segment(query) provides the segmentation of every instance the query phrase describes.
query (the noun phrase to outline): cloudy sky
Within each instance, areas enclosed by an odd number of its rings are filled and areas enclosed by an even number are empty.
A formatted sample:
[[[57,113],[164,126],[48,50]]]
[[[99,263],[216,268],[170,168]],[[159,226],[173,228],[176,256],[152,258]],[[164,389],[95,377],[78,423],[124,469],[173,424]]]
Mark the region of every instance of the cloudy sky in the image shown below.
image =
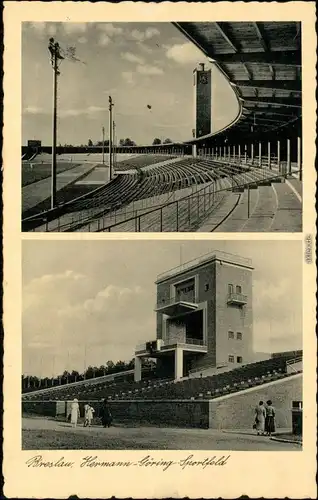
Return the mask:
[[[99,366],[109,360],[127,360],[132,359],[135,345],[155,338],[155,314],[156,290],[154,282],[158,274],[180,264],[180,256],[183,262],[215,250],[233,253],[252,259],[254,267],[253,296],[254,324],[254,350],[265,353],[302,348],[302,255],[301,242],[253,241],[246,242],[238,241],[140,241],[117,240],[109,241],[25,241],[23,243],[23,373],[46,376],[59,373],[66,369],[76,369],[82,371],[84,367],[84,354],[86,349],[86,363]]]
[[[193,119],[193,69],[201,62],[207,62],[205,57],[170,23],[37,23],[23,23],[22,38],[22,140],[25,145],[28,139],[37,139],[47,146],[51,144],[52,69],[48,49],[48,40],[53,35],[63,48],[76,47],[76,55],[82,62],[61,61],[58,94],[58,143],[79,145],[86,144],[91,137],[94,142],[101,139],[101,129],[103,124],[108,132],[108,95],[112,96],[115,104],[114,117],[117,126],[118,138],[129,137],[139,144],[151,143],[155,137],[164,138],[168,137],[175,141],[187,140],[192,137]],[[230,123],[237,113],[238,106],[231,88],[217,68],[212,68],[212,127],[215,132]],[[147,109],[148,104],[152,106],[151,110]]]

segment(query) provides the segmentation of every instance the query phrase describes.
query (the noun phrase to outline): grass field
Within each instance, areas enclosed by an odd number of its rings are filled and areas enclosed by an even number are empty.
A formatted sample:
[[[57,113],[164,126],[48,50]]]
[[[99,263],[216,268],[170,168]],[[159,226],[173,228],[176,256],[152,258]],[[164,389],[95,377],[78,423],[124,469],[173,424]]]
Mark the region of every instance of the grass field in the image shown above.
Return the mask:
[[[51,163],[44,163],[22,162],[22,187],[24,187],[31,184],[42,180],[49,177],[51,174]],[[57,174],[71,169],[80,164],[79,163],[63,162],[57,162]]]

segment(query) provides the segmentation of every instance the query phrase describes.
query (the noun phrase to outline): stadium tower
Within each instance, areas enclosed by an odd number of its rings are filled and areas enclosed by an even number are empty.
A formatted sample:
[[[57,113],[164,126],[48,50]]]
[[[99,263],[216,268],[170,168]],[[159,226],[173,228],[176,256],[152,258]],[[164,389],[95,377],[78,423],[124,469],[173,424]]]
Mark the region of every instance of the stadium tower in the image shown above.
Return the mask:
[[[195,69],[193,73],[194,75],[194,125],[193,134],[194,138],[199,138],[206,135],[211,134],[212,128],[211,124],[212,100],[212,92],[211,69],[205,70],[204,64],[200,62],[200,69]],[[196,156],[196,145],[193,148],[193,155]]]
[[[213,371],[231,369],[253,361],[252,345],[253,327],[252,304],[252,263],[249,259],[217,251],[189,262],[159,275],[156,282],[157,290],[157,340],[135,347],[135,380],[140,381],[142,358],[157,358],[157,373],[159,377],[179,379],[190,375],[199,377],[201,371],[209,369]]]

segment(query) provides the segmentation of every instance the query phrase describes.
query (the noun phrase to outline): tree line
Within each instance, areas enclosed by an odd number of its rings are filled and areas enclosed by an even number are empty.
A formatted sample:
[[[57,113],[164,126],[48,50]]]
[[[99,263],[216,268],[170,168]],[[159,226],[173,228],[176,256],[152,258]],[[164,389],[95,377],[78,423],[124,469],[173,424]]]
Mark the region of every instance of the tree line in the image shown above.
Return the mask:
[[[129,147],[138,145],[136,143],[136,142],[129,138],[123,138],[119,139],[119,146],[125,146]],[[107,139],[103,141],[98,141],[94,143],[90,138],[87,145],[89,147],[98,146],[102,147],[104,142],[104,146],[109,146],[109,140]],[[173,141],[169,138],[164,139],[162,142],[160,138],[154,138],[152,145],[169,144],[171,144]]]
[[[85,380],[127,371],[134,369],[134,359],[127,362],[119,360],[115,363],[110,360],[105,363],[105,365],[98,366],[88,366],[88,368],[81,373],[75,370],[69,371],[66,370],[61,374],[54,377],[38,377],[34,375],[22,375],[21,379],[22,387],[22,391],[26,392],[42,388],[47,388]],[[143,367],[153,371],[155,365],[154,361],[145,359],[142,362]]]

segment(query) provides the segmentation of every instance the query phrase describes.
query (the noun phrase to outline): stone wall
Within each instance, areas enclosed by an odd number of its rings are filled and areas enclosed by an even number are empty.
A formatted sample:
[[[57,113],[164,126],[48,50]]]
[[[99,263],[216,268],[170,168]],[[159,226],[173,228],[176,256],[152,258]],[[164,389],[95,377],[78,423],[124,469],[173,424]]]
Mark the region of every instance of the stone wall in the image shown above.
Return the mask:
[[[223,397],[210,401],[210,416],[209,427],[215,429],[252,429],[255,416],[254,410],[260,400],[265,401],[271,399],[276,411],[276,422],[277,428],[287,428],[292,429],[292,414],[291,410],[293,401],[302,401],[302,374],[300,374],[281,380],[265,384],[259,387],[248,389],[242,392]]]

